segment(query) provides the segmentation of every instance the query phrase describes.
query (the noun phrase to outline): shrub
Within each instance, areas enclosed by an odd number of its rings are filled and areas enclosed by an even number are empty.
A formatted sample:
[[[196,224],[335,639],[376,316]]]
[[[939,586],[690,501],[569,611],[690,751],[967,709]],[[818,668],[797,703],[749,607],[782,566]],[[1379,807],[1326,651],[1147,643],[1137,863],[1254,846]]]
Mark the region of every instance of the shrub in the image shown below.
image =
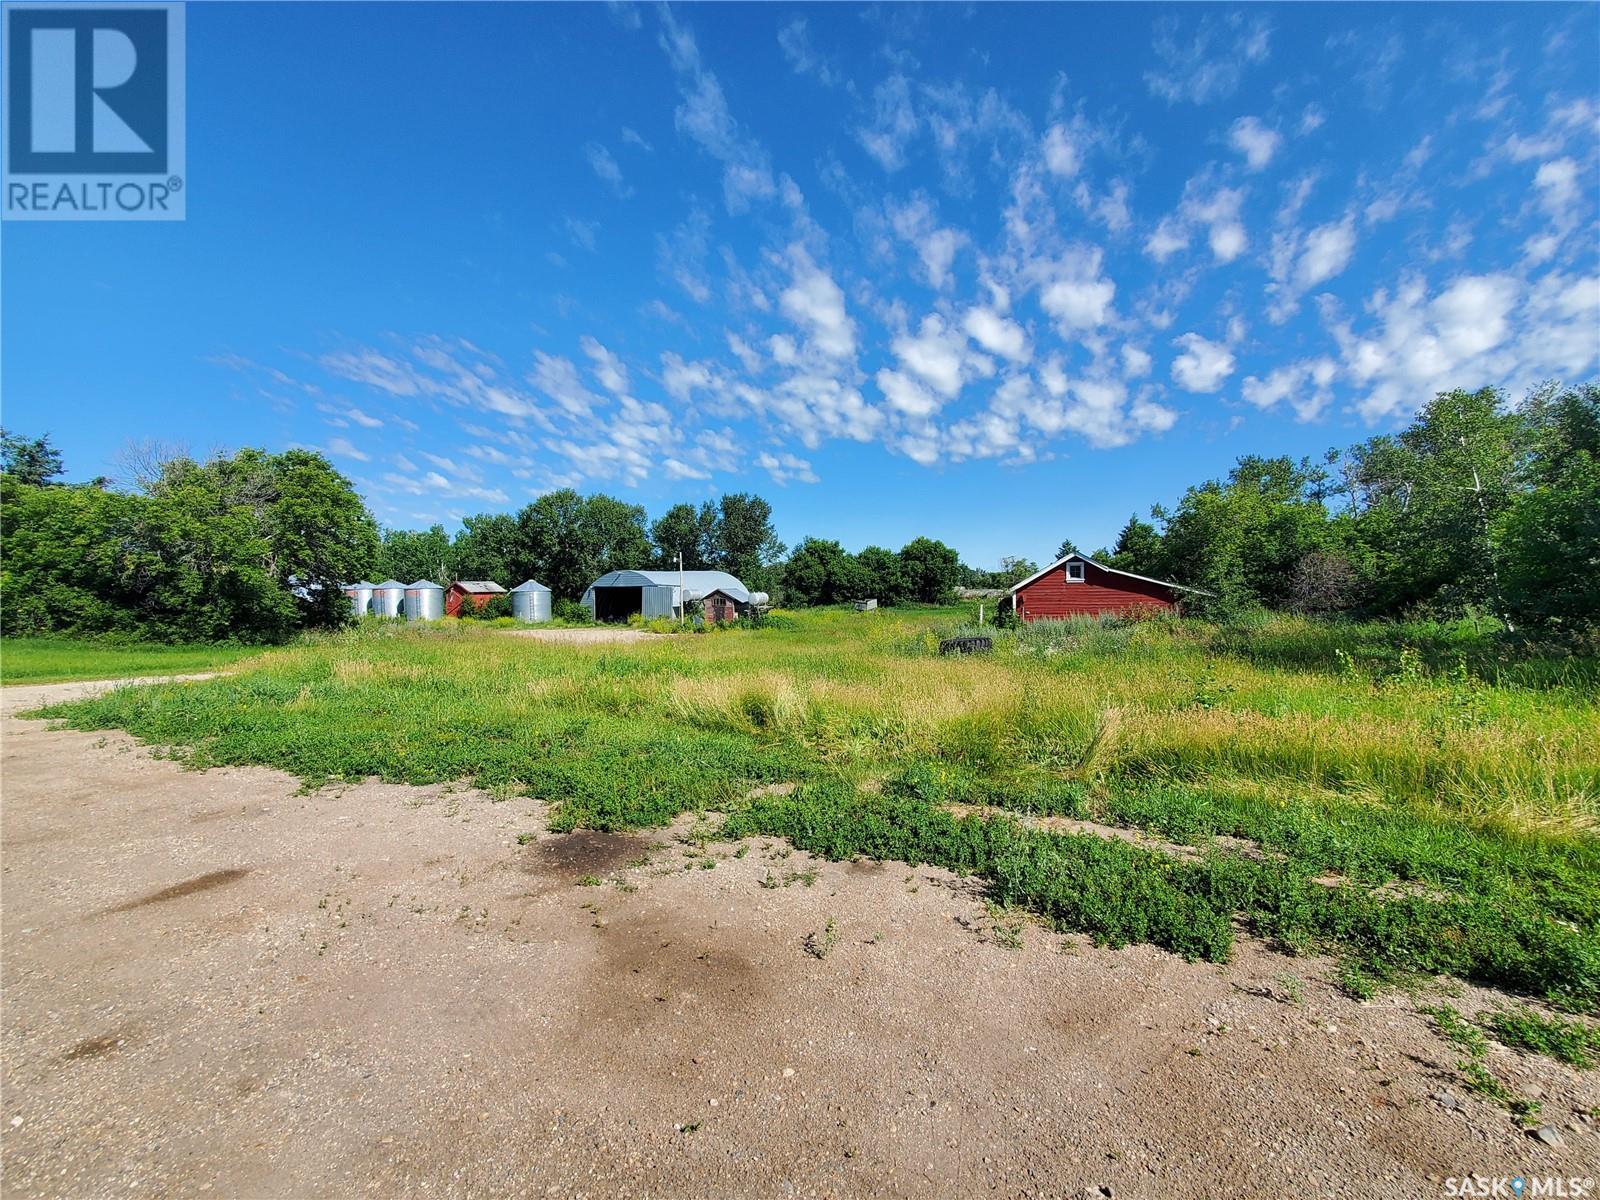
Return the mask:
[[[552,615],[555,620],[568,624],[583,625],[591,625],[595,623],[595,619],[591,611],[580,602],[564,598],[554,598],[552,605]]]

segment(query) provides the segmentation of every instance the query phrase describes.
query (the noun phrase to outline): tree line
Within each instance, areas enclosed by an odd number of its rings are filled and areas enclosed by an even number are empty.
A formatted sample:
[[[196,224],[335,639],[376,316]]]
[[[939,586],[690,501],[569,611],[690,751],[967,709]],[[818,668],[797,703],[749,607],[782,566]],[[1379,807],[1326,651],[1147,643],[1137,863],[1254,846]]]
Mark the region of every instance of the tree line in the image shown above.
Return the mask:
[[[1408,428],[1312,459],[1242,456],[1225,478],[1189,487],[1173,508],[1153,507],[1150,522],[1132,516],[1112,547],[1093,556],[1111,566],[1204,589],[1214,594],[1195,603],[1201,611],[1226,612],[1254,606],[1317,613],[1389,617],[1486,612],[1519,624],[1584,626],[1600,620],[1600,387],[1542,388],[1514,409],[1496,389],[1443,392],[1422,408]]]
[[[545,494],[517,512],[467,516],[453,539],[440,524],[422,531],[384,530],[371,573],[375,582],[391,578],[406,582],[420,579],[489,579],[512,585],[535,578],[560,598],[576,600],[597,577],[618,569],[677,569],[680,555],[685,570],[713,569],[731,572],[753,590],[772,591],[785,547],[774,534],[770,503],[756,495],[733,492],[697,507],[680,502],[651,524],[645,509],[603,494],[584,496],[568,488]]]
[[[351,484],[319,454],[296,449],[276,455],[253,449],[201,463],[182,456],[163,463],[132,490],[113,490],[105,479],[78,485],[56,484],[63,463],[48,441],[0,434],[0,521],[5,547],[0,573],[0,631],[12,636],[60,633],[168,641],[279,642],[301,628],[335,626],[346,621],[349,606],[337,584],[373,561],[379,545],[378,528]]]
[[[345,618],[338,583],[354,580],[538,579],[569,604],[610,569],[657,567],[725,570],[787,605],[831,604],[872,596],[882,604],[947,602],[958,587],[1005,588],[1040,566],[1019,556],[1003,559],[997,572],[971,568],[947,544],[920,536],[896,551],[874,545],[852,554],[834,540],[807,536],[790,553],[773,531],[771,505],[756,494],[731,493],[699,505],[676,504],[652,522],[643,508],[607,495],[552,491],[516,512],[470,515],[458,531],[379,529],[351,484],[318,453],[249,450],[203,462],[180,456],[138,472],[134,488],[58,483],[64,465],[48,439],[0,434],[0,514],[5,548],[0,628],[6,633],[118,634],[169,640],[278,640],[301,628],[338,624]],[[1225,477],[1190,486],[1173,506],[1130,518],[1112,545],[1091,555],[1108,566],[1205,590],[1190,607],[1217,615],[1252,607],[1383,617],[1480,611],[1543,627],[1593,626],[1600,612],[1600,387],[1543,388],[1514,408],[1494,389],[1440,393],[1404,429],[1313,460],[1245,455]]]

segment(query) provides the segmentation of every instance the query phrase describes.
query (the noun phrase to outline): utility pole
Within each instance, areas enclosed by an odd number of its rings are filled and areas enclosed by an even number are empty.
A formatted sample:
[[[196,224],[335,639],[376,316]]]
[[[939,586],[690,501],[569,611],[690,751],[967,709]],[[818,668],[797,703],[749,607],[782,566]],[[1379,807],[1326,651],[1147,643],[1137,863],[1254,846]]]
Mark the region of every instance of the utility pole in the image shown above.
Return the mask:
[[[687,620],[687,598],[686,594],[683,555],[681,550],[678,554],[678,562],[680,577],[680,601],[679,608],[680,620]]]

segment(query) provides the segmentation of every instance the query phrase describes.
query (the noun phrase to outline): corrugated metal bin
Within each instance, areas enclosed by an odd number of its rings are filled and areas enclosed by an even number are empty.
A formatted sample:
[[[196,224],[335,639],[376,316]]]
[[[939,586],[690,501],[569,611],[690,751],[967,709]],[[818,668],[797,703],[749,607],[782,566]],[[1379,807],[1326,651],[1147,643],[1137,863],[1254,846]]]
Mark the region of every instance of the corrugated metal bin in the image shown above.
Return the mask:
[[[373,586],[371,609],[372,615],[393,619],[401,616],[406,589],[406,585],[396,580],[391,579]]]
[[[404,613],[409,621],[429,621],[442,619],[444,614],[444,588],[436,583],[426,580],[420,580],[405,586]]]
[[[552,619],[552,594],[550,589],[530,578],[510,591],[513,618],[529,624],[547,622]]]
[[[354,616],[358,618],[368,615],[374,592],[374,585],[366,581],[343,585],[342,591],[351,602]]]

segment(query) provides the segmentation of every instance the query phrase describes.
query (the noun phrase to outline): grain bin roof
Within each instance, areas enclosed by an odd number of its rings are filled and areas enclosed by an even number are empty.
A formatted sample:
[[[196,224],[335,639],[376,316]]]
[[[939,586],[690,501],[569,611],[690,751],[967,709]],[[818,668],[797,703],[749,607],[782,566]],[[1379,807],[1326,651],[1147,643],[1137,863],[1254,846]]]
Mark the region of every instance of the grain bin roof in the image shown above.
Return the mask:
[[[740,603],[748,603],[750,593],[737,578],[726,572],[705,570],[684,571],[670,570],[653,570],[645,571],[619,570],[605,575],[590,585],[591,589],[619,587],[677,586],[681,580],[691,599],[705,595],[712,591],[722,591]]]
[[[381,583],[374,585],[374,590],[404,590],[407,585],[395,579],[390,579]]]
[[[444,589],[438,584],[430,580],[419,580],[409,584],[404,585],[406,590],[430,590],[443,591]]]
[[[530,579],[512,589],[512,593],[533,592],[550,592],[549,588],[534,580]]]
[[[470,593],[483,594],[489,594],[504,593],[506,589],[494,581],[476,580],[457,580],[454,585]]]

